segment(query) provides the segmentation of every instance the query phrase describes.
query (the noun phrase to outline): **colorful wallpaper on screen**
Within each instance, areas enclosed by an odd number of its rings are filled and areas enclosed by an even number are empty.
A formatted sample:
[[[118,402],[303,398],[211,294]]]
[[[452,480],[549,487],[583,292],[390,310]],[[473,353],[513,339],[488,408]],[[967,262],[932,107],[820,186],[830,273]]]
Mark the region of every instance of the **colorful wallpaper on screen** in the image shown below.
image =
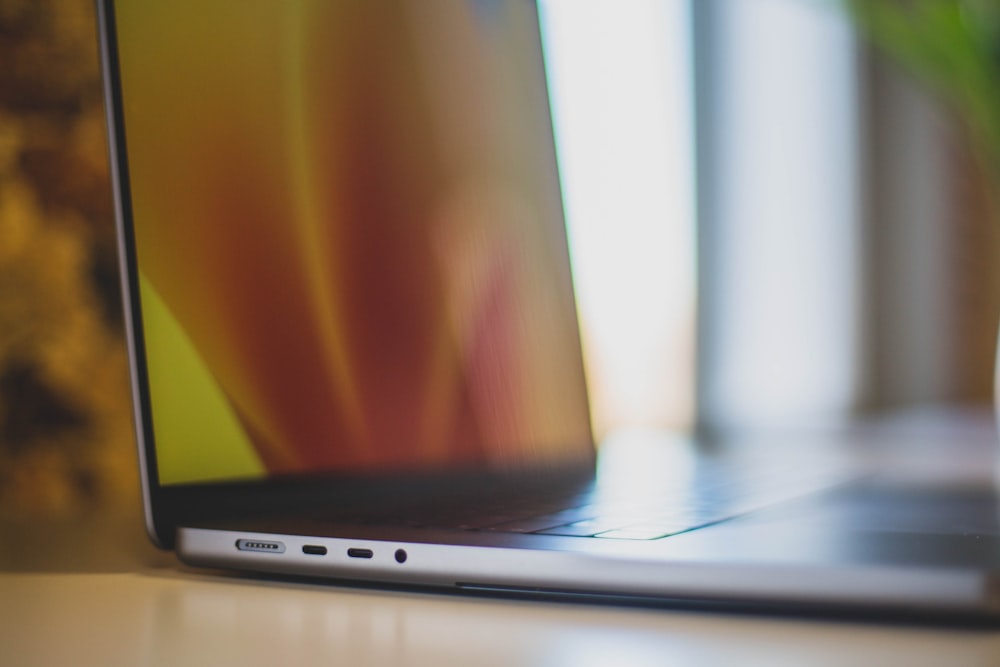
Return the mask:
[[[591,437],[535,8],[528,1],[238,1],[118,2],[117,7],[123,100],[153,421],[162,484],[325,470],[426,467],[448,464],[517,467],[568,456],[589,456]]]

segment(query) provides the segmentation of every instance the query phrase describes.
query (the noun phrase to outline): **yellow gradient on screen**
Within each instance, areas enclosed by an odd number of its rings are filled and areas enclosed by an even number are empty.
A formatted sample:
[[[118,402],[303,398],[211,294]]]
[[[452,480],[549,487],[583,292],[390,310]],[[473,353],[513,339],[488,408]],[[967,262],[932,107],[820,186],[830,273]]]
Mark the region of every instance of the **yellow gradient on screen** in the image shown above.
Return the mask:
[[[166,439],[172,446],[159,449],[157,460],[160,479],[182,479],[189,482],[205,481],[222,477],[257,477],[264,473],[264,468],[232,411],[228,402],[186,335],[147,279],[140,275],[140,288],[148,346],[155,351],[147,356],[147,369],[150,375],[157,378],[151,389],[156,437]]]

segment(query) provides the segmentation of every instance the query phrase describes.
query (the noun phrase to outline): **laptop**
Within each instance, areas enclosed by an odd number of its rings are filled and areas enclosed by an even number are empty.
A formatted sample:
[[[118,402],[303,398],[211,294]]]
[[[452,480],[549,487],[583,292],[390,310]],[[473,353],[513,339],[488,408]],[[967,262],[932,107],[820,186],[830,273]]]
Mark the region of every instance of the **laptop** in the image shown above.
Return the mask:
[[[528,0],[314,1],[265,2],[100,0],[98,8],[134,407],[147,531],[154,542],[193,566],[470,592],[814,611],[996,619],[1000,610],[1000,525],[992,486],[886,484],[879,475],[861,477],[807,446],[728,448],[636,431],[595,443],[575,300],[537,6]]]

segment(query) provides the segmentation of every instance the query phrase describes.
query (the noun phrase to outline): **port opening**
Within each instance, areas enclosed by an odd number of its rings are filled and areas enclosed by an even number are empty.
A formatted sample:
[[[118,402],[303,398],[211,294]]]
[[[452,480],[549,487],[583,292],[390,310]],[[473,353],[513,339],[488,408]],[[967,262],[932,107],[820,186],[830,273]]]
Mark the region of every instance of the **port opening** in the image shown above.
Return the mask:
[[[309,555],[314,555],[323,556],[327,554],[327,549],[325,546],[315,545],[304,545],[302,548],[303,553]]]
[[[236,540],[236,548],[241,551],[246,551],[268,553],[284,553],[285,549],[284,542],[268,540],[248,539],[245,538]]]
[[[373,552],[371,549],[363,548],[349,548],[347,551],[347,555],[352,558],[356,558],[369,559],[373,557]]]

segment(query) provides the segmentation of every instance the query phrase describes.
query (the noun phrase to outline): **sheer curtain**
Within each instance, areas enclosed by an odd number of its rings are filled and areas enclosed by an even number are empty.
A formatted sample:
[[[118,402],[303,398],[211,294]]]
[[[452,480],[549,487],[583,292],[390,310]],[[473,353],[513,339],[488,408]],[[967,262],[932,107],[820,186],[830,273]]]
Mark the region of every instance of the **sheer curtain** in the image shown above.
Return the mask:
[[[853,31],[834,5],[806,0],[700,0],[693,3],[697,70],[699,287],[698,424],[708,427],[786,424],[799,421],[836,420],[850,413],[857,404],[863,374],[861,207],[856,47]]]

